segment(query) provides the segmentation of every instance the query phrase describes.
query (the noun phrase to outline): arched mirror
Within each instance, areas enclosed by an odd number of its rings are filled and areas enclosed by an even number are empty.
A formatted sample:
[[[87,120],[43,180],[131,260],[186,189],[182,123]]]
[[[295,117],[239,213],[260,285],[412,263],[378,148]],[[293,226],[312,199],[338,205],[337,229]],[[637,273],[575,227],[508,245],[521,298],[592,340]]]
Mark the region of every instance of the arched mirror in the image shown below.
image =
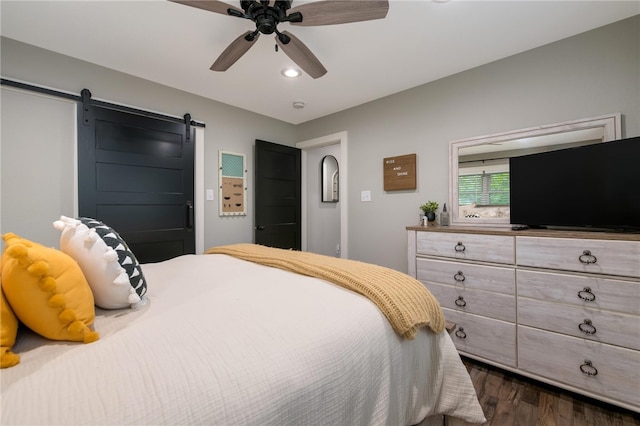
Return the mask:
[[[339,197],[338,191],[339,183],[339,168],[337,159],[331,155],[326,155],[321,162],[321,202],[339,202]]]
[[[509,158],[522,155],[621,139],[621,114],[611,115],[560,123],[450,142],[450,185],[449,204],[451,211],[451,224],[462,225],[505,226],[510,225],[509,192]]]

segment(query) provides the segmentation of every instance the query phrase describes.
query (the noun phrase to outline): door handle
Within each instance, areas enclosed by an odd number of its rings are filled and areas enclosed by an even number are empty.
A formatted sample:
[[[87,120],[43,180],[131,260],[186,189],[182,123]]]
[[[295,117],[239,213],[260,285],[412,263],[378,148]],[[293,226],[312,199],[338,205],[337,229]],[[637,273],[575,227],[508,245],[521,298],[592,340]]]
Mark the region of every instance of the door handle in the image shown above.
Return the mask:
[[[255,229],[259,231],[263,231],[265,229],[264,226],[259,225],[258,227],[257,225]]]
[[[187,201],[186,205],[187,209],[186,214],[187,212],[187,223],[186,225],[187,229],[193,229],[194,217],[194,213],[193,202],[191,201]]]

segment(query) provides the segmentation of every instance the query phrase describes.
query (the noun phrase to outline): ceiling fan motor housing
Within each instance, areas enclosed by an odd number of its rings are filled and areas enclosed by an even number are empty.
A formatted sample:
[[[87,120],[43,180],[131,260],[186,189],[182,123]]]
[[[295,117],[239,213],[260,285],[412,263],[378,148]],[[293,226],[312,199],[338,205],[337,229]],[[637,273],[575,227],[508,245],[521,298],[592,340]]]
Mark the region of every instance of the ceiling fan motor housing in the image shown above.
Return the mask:
[[[275,32],[278,33],[277,29],[277,25],[281,22],[290,20],[286,15],[286,10],[291,7],[291,1],[276,1],[273,6],[269,6],[269,1],[257,1],[241,0],[241,6],[245,12],[245,18],[255,21],[256,29],[263,34],[271,34]],[[297,19],[298,14],[294,14]]]
[[[265,8],[262,12],[256,15],[256,28],[263,34],[272,34],[276,29],[279,22],[278,17],[275,11],[270,8]]]

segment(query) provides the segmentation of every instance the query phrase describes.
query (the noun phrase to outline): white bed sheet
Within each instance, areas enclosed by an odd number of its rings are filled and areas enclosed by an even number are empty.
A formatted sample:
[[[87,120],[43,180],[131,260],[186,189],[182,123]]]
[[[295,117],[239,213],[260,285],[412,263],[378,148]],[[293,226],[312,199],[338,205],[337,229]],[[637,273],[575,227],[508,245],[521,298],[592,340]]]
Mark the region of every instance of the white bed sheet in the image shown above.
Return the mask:
[[[171,425],[185,424],[228,425],[413,425],[434,414],[447,414],[476,424],[485,420],[469,377],[446,331],[437,335],[423,329],[414,341],[405,341],[396,335],[380,310],[366,298],[326,282],[220,255],[187,255],[156,264],[142,265],[148,284],[149,304],[138,310],[97,311],[95,326],[101,339],[91,344],[52,342],[21,329],[14,351],[22,356],[19,365],[1,371],[1,425],[63,424],[68,425],[102,424]]]

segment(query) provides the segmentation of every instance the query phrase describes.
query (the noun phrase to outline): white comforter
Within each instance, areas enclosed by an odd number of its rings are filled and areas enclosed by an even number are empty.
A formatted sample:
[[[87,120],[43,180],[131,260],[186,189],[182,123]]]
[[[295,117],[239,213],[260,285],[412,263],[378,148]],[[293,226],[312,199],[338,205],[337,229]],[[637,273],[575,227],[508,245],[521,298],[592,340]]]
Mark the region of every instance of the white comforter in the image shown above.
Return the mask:
[[[242,425],[413,425],[432,414],[445,413],[476,423],[484,420],[468,375],[448,335],[422,330],[414,341],[405,341],[395,334],[383,314],[368,299],[324,281],[242,261],[223,255],[187,255],[160,263],[142,265],[149,287],[149,304],[138,310],[97,311],[95,329],[102,335],[99,341],[88,344],[49,341],[22,329],[14,350],[21,355],[20,365],[0,371],[2,410],[0,420],[1,425],[165,424]]]

